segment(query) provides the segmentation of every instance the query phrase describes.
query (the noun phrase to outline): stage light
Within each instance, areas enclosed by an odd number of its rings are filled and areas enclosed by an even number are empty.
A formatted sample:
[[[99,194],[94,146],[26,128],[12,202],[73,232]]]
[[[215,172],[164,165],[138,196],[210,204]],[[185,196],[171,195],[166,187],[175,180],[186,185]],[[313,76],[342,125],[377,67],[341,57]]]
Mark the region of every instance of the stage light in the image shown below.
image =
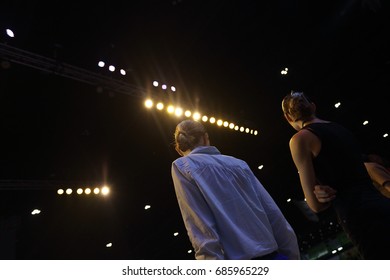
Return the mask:
[[[105,64],[103,61],[99,61],[98,64],[98,66],[102,68],[103,66],[104,68]]]
[[[151,99],[147,99],[144,104],[145,104],[145,107],[150,108],[152,108],[153,104],[153,101]]]
[[[167,89],[167,85],[163,84],[162,87],[163,90],[166,90]]]
[[[386,133],[382,136],[385,138],[388,137],[388,133]]]
[[[38,209],[34,209],[31,213],[31,215],[36,215],[41,213],[42,212]]]
[[[171,91],[175,92],[176,90],[177,89],[173,86],[171,86]]]
[[[219,126],[228,127],[231,129],[235,129],[236,131],[240,130],[242,132],[246,131],[246,133],[257,135],[257,131],[252,130],[248,128],[238,126],[233,123],[230,123],[221,119],[218,119],[218,120],[214,117],[209,117],[205,115],[201,116],[202,115],[198,112],[193,113],[189,110],[185,110],[180,107],[176,107],[173,105],[169,105],[167,108],[167,112],[170,114],[174,114],[178,117],[181,117],[184,113],[185,117],[189,118],[192,116],[193,119],[197,121],[201,119],[204,123],[208,121],[212,124],[216,123]],[[149,108],[153,108],[154,104],[153,100],[151,99],[147,99],[144,103],[145,107]],[[156,104],[156,108],[159,110],[163,110],[165,106],[162,102],[160,102]],[[156,84],[157,86],[157,81]]]
[[[124,69],[120,69],[120,74],[125,75],[126,75],[126,71]]]
[[[152,207],[149,205],[147,205],[143,208],[146,210],[150,209]]]
[[[340,101],[339,103],[338,101],[334,106],[336,107],[334,108],[339,108],[341,105]]]
[[[104,195],[108,195],[110,191],[109,187],[105,186],[103,186],[101,190],[101,194]]]
[[[91,193],[91,189],[90,188],[86,188],[84,192],[87,196],[88,195]]]
[[[160,102],[158,104],[157,102],[156,108],[159,110],[163,110],[164,106],[164,104]]]
[[[14,38],[15,34],[14,33],[11,29],[6,29],[6,33],[9,37]]]
[[[62,195],[64,192],[64,190],[62,189],[58,189],[57,192],[57,194]]]
[[[196,121],[200,119],[201,116],[200,113],[196,112],[193,114],[193,119]]]
[[[167,112],[171,114],[175,111],[175,110],[174,106],[170,105],[167,107]]]
[[[83,189],[79,188],[77,190],[77,194],[79,194],[79,195],[83,193]]]
[[[106,245],[107,249],[108,248],[112,247],[113,244],[111,242],[107,244]]]
[[[188,254],[192,253],[192,250],[188,250],[187,253],[190,253]]]
[[[263,165],[261,165],[259,166],[258,167],[259,170],[263,169]]]
[[[100,189],[96,187],[96,189],[95,187],[93,192],[95,193],[93,194],[99,194],[100,193]]]
[[[180,234],[177,232],[176,232],[172,235],[177,236]]]
[[[363,122],[363,125],[367,125],[369,122],[367,120]]]
[[[289,199],[288,197],[287,202],[291,202],[292,201],[290,197]]]
[[[184,113],[186,117],[190,117],[192,115],[191,111],[187,110],[186,109],[185,113]]]
[[[175,115],[179,117],[182,116],[183,112],[184,111],[180,108],[176,108],[175,111]]]
[[[158,87],[159,83],[157,81],[153,81],[153,85],[154,87]]]
[[[66,194],[70,195],[70,193],[71,195],[73,191],[72,190],[72,189],[68,188],[66,191]]]
[[[108,69],[110,70],[108,71],[114,72],[115,71],[115,67],[116,66],[110,65]]]

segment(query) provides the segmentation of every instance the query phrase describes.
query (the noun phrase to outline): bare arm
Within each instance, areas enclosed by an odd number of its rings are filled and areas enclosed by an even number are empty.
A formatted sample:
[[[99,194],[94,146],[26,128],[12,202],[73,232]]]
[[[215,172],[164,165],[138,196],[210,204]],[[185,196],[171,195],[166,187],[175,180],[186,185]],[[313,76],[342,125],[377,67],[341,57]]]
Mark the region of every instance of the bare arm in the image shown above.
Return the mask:
[[[373,162],[366,162],[365,165],[368,172],[372,181],[385,188],[386,188],[386,190],[390,192],[390,172],[383,166],[377,163]]]
[[[372,181],[374,182],[374,186],[384,195],[387,197],[390,197],[390,172],[384,166],[379,164],[375,162],[365,162],[364,164]]]
[[[315,137],[311,132],[305,130],[301,130],[292,137],[290,141],[290,149],[293,161],[298,170],[300,180],[302,189],[304,193],[308,206],[316,213],[326,210],[330,206],[330,202],[323,203],[318,200],[315,195],[314,190],[317,183],[312,159],[313,153],[311,149],[311,145],[312,141],[318,141]]]

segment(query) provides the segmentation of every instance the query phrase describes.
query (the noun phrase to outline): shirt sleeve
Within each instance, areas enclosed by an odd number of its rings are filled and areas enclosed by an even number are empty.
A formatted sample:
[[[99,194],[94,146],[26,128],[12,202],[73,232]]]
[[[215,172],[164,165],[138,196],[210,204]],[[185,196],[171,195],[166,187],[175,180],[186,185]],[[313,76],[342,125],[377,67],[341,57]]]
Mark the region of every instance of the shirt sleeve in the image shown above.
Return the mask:
[[[173,163],[171,171],[175,191],[182,216],[189,238],[195,251],[195,255],[196,259],[224,259],[223,249],[219,241],[219,237],[217,233],[214,216],[196,184],[184,175],[175,163]]]
[[[297,238],[295,232],[273,199],[257,178],[253,175],[254,184],[258,187],[260,199],[262,201],[265,212],[266,211],[273,233],[275,239],[278,245],[278,252],[286,256],[292,260],[296,260],[300,259],[300,253]]]

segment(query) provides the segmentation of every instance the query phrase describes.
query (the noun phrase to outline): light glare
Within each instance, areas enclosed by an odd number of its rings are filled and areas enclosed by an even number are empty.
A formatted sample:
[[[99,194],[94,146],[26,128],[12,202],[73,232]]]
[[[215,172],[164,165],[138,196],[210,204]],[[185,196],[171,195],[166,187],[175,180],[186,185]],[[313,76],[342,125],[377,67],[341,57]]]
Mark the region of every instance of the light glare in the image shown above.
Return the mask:
[[[9,37],[14,38],[14,32],[12,30],[8,29],[6,29],[6,33]]]
[[[186,110],[184,114],[185,114],[186,117],[190,117],[192,113],[190,112],[192,111]]]
[[[164,106],[164,104],[160,102],[158,104],[157,102],[156,108],[159,110],[163,110]]]
[[[197,112],[193,114],[193,118],[195,121],[199,120],[201,116],[200,113]]]
[[[150,108],[152,108],[153,104],[153,101],[151,99],[147,99],[145,102],[145,107]]]
[[[101,189],[102,196],[103,195],[108,195],[110,191],[109,187],[105,186]]]

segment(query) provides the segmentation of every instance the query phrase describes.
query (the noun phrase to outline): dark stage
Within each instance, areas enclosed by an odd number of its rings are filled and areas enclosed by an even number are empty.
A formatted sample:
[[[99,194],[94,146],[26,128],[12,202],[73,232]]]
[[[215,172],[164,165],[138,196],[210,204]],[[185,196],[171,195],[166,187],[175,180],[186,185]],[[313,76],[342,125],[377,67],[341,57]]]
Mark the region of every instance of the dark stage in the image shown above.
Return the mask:
[[[322,118],[339,122],[351,129],[359,139],[364,153],[378,153],[390,159],[390,128],[388,122],[388,94],[390,90],[390,13],[388,1],[363,0],[330,2],[286,1],[161,0],[157,1],[99,1],[88,4],[78,1],[68,1],[44,5],[26,1],[3,1],[0,11],[0,93],[2,142],[0,155],[0,259],[149,259],[194,259],[194,254],[181,218],[171,179],[171,163],[178,157],[172,144],[174,128],[184,116],[176,116],[155,108],[145,108],[144,101],[149,98],[233,122],[240,127],[249,129],[249,133],[206,122],[211,141],[221,152],[244,159],[278,204],[298,235],[303,259],[355,259],[354,250],[339,228],[331,211],[316,215],[306,210],[297,172],[291,158],[288,143],[294,131],[283,118],[280,101],[291,90],[303,90],[316,103],[318,115]],[[111,189],[108,195],[76,193],[77,189],[101,187],[105,185]],[[57,190],[71,188],[74,193],[58,195]],[[108,65],[116,66],[115,72],[110,71]],[[104,67],[98,67],[99,60],[106,63]],[[167,84],[169,89],[161,89],[161,84]],[[153,86],[153,81],[158,81],[160,86]]]

